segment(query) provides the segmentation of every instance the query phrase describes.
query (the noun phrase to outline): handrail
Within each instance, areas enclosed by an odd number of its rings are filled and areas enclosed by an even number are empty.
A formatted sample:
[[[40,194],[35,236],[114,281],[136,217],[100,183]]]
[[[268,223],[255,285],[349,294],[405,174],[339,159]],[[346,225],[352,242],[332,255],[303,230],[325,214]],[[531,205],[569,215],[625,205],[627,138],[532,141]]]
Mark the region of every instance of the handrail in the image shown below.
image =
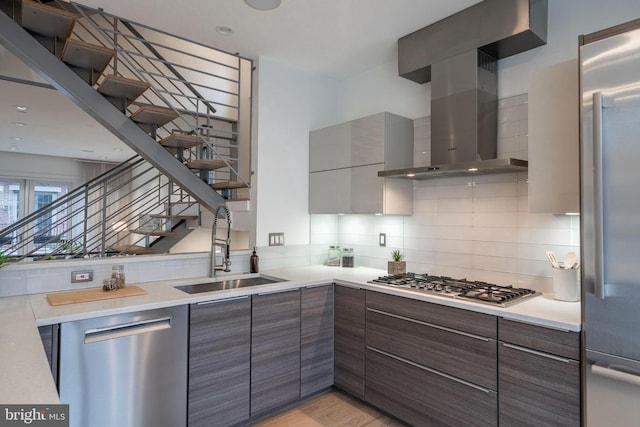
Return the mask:
[[[54,210],[58,207],[74,197],[76,194],[80,194],[86,191],[86,189],[93,187],[100,182],[109,179],[111,177],[120,173],[122,168],[126,168],[129,162],[137,158],[137,161],[130,166],[134,166],[145,160],[136,155],[119,164],[115,167],[105,172],[76,188],[63,197],[28,215],[4,229],[0,230],[0,238],[4,236],[7,233],[15,230],[24,227],[24,224],[31,222],[35,218]]]
[[[230,176],[233,176],[248,187],[249,183],[238,173],[237,166],[229,162],[228,156],[220,154],[208,139],[198,133],[198,118],[202,113],[197,110],[197,104],[201,103],[212,113],[216,111],[212,104],[216,101],[204,99],[194,87],[199,86],[209,90],[218,90],[203,84],[185,79],[175,68],[180,67],[201,74],[210,74],[205,71],[199,70],[169,61],[161,55],[155,47],[177,51],[170,46],[145,39],[134,26],[139,26],[166,35],[164,32],[111,15],[107,13],[72,3],[94,30],[99,32],[105,40],[109,41],[111,45],[118,53],[117,60],[125,63],[129,70],[134,70],[137,77],[150,84],[154,94],[158,98],[179,115],[190,114],[195,120],[195,124],[183,120],[189,132],[199,136],[215,157],[223,161],[230,172]],[[145,75],[164,79],[170,82],[177,82],[186,86],[196,97],[196,111],[185,110],[180,100],[177,99],[176,93],[169,90],[156,79],[145,78]],[[106,19],[108,17],[114,19],[114,24],[110,24],[112,28],[105,28],[85,12],[86,9]],[[140,62],[135,60],[136,54],[150,62],[152,67],[156,69],[158,73],[145,69]],[[132,43],[132,39],[144,45],[153,55],[145,55]],[[115,43],[120,37],[124,38],[137,52],[125,49],[121,42]],[[162,73],[154,62],[162,63],[174,77]],[[121,32],[115,22],[121,22],[133,35]],[[197,151],[189,150],[189,158],[198,158]],[[162,94],[167,95],[183,108],[178,108]],[[209,117],[215,118],[215,114],[207,113],[205,118],[209,123]],[[239,108],[228,104],[222,106],[229,108]],[[208,58],[200,57],[199,59],[211,62]],[[183,98],[189,99],[190,95],[182,94]],[[187,40],[171,35],[171,37],[185,41]],[[239,67],[229,67],[239,72]],[[171,83],[176,89],[180,90],[175,83]],[[214,76],[219,79],[226,79],[222,76]],[[239,81],[232,81],[239,85]]]
[[[195,89],[177,70],[170,62],[165,60],[165,59],[155,47],[140,34],[131,24],[132,23],[122,20],[121,20],[126,27],[139,38],[146,47],[155,55],[158,60],[162,61],[173,74],[182,80],[185,81],[185,85],[197,98],[201,99],[203,98]],[[208,103],[204,103],[214,114],[217,110]]]
[[[31,257],[47,259],[63,254],[74,257],[103,256],[115,255],[119,252],[112,247],[120,245],[120,253],[126,253],[128,249],[140,244],[148,247],[153,244],[149,236],[143,235],[137,237],[133,234],[148,227],[155,230],[167,230],[171,219],[157,220],[151,214],[170,217],[170,203],[182,203],[181,211],[172,213],[177,216],[197,203],[180,187],[171,181],[160,171],[138,156],[134,156],[75,189],[39,210],[0,231],[0,242],[10,240],[10,244],[0,244],[0,251],[12,257],[12,262]]]

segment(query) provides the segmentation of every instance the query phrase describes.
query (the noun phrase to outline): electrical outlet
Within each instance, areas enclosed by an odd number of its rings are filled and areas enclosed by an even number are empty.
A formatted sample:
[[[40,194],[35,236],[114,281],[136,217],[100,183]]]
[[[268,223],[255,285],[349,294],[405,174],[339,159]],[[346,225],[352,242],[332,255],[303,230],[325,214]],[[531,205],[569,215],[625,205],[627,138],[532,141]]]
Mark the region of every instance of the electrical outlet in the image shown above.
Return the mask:
[[[73,271],[71,274],[71,283],[89,282],[93,281],[93,270],[86,270],[82,271]]]
[[[386,233],[379,233],[379,246],[382,247],[386,247]]]

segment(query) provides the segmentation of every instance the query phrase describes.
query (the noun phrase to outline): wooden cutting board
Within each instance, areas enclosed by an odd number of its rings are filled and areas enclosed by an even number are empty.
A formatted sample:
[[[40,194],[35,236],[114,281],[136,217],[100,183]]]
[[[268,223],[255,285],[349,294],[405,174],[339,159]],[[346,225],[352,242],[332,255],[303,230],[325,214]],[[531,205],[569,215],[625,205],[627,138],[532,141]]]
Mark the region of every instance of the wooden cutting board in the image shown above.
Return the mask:
[[[103,291],[102,288],[94,288],[82,290],[76,290],[72,291],[47,294],[47,298],[50,305],[54,306],[78,303],[83,302],[96,301],[123,297],[145,295],[147,291],[137,286],[126,286],[126,287],[112,291]]]

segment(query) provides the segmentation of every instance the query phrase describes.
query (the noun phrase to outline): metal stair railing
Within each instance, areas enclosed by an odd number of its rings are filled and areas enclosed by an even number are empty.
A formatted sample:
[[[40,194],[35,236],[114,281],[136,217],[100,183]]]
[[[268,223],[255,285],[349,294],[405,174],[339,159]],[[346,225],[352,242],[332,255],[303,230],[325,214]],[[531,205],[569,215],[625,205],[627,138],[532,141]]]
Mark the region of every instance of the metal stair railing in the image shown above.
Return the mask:
[[[240,89],[240,58],[218,50],[139,24],[87,7],[72,3],[82,17],[76,24],[78,30],[73,33],[78,37],[92,37],[94,41],[116,50],[116,56],[110,69],[114,74],[147,82],[151,87],[142,97],[147,104],[166,106],[179,115],[170,125],[158,130],[154,136],[160,138],[177,132],[201,137],[202,147],[178,150],[177,156],[184,162],[205,158],[222,160],[228,170],[209,172],[209,183],[223,175],[224,180],[238,181],[249,187],[248,177],[239,172],[238,133],[236,126],[241,116]],[[236,62],[232,64],[191,52],[191,50],[226,55],[225,60]],[[143,103],[136,101],[129,107],[129,111]],[[219,70],[216,74],[203,69]],[[189,65],[190,60],[200,67]],[[175,43],[180,49],[170,44]]]
[[[11,261],[19,261],[27,258],[40,259],[53,259],[61,257],[81,258],[110,256],[128,253],[130,249],[149,248],[154,233],[170,231],[171,218],[192,210],[197,204],[184,190],[177,186],[156,168],[138,156],[134,156],[26,217],[0,231],[0,254],[11,257]],[[180,207],[177,211],[172,206]]]

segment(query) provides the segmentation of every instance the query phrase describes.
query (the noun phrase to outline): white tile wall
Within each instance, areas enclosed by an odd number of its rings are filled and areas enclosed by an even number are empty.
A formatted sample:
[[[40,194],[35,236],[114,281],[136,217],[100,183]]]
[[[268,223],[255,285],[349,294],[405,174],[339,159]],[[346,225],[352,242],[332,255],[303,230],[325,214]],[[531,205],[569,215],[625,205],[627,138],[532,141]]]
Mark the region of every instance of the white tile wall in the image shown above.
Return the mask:
[[[398,248],[404,252],[408,270],[531,288],[545,292],[552,292],[550,264],[546,261],[545,250],[554,250],[560,258],[570,250],[579,252],[579,217],[527,213],[527,173],[451,178],[414,182],[414,212],[413,216],[333,215],[311,215],[311,242],[320,247],[325,244],[325,260],[328,243],[354,248],[357,265],[385,269],[392,250]],[[527,159],[527,117],[528,113],[527,94],[499,100],[499,121],[498,156]],[[430,117],[414,121],[415,139],[414,166],[429,165],[430,141]],[[378,247],[378,233],[387,233],[387,247]]]

